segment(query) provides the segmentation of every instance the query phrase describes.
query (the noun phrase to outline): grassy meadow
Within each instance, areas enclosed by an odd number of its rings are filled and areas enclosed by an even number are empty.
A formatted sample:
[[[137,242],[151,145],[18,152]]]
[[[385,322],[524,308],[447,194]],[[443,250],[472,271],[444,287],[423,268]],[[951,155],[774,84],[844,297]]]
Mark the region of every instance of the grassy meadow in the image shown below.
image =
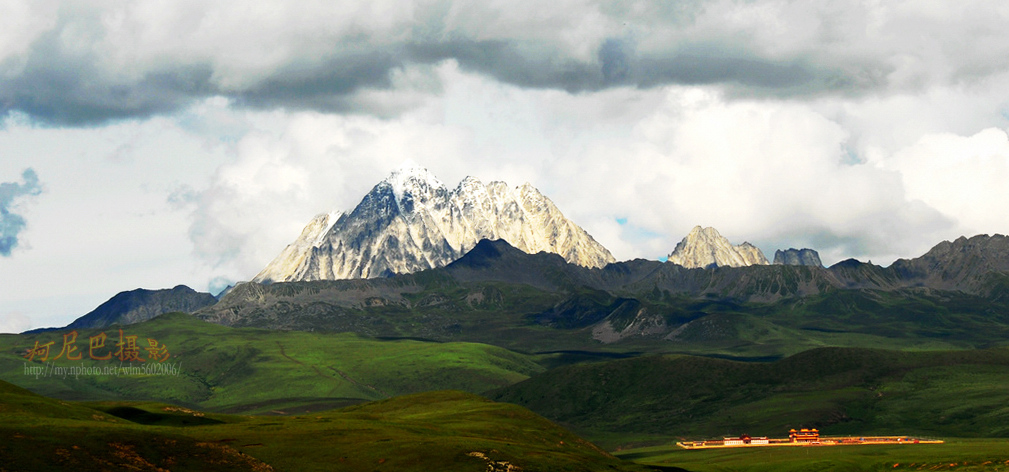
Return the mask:
[[[545,370],[531,357],[490,345],[460,342],[444,343],[409,340],[375,340],[348,333],[324,333],[230,328],[204,322],[185,314],[167,314],[147,322],[123,327],[125,335],[137,335],[141,344],[151,337],[167,348],[170,356],[163,364],[178,366],[180,375],[106,376],[36,376],[26,372],[26,367],[51,365],[67,367],[78,365],[97,367],[120,366],[119,360],[89,360],[88,337],[98,334],[99,330],[82,330],[75,343],[84,358],[80,361],[56,360],[30,362],[22,356],[33,344],[55,341],[50,357],[54,357],[61,351],[64,330],[25,335],[0,335],[0,379],[44,395],[69,400],[154,400],[219,412],[263,413],[278,412],[288,413],[312,411],[424,391],[452,389],[478,393],[526,379],[530,375]],[[118,340],[118,327],[104,329],[108,338],[104,352]]]

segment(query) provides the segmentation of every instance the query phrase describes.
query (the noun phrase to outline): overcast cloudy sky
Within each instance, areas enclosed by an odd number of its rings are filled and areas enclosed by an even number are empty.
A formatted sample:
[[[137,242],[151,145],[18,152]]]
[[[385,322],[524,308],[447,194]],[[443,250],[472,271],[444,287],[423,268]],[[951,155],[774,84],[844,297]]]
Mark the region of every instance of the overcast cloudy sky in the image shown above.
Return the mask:
[[[1009,233],[1009,4],[1003,1],[550,1],[285,2],[225,1],[6,1],[0,2],[0,332],[66,324],[122,290],[187,285],[203,292],[254,276],[319,212],[352,208],[371,187],[407,158],[421,163],[451,186],[467,175],[536,186],[620,259],[664,257],[694,225],[714,226],[736,244],[750,240],[770,256],[776,248],[815,247],[827,264],[851,257],[886,265],[901,257],[917,257],[942,240],[982,233]]]

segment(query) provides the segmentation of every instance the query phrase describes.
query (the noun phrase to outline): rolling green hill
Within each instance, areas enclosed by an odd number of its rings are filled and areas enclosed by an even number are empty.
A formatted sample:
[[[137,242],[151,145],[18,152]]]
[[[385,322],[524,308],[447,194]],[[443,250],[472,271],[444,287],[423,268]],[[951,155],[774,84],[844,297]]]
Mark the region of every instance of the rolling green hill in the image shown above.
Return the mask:
[[[523,408],[456,391],[444,391],[410,395],[304,416],[238,416],[206,413],[160,403],[112,402],[85,404],[52,400],[0,381],[0,467],[4,470],[97,470],[348,471],[468,471],[507,470],[508,464],[535,471],[643,471],[649,469],[616,459],[600,449]]]
[[[742,434],[782,436],[791,428],[815,427],[827,434],[903,434],[962,437],[1009,437],[1009,355],[1009,349],[942,352],[906,352],[843,348],[826,348],[807,351],[772,363],[744,362],[689,356],[650,356],[556,368],[490,394],[493,399],[520,404],[610,448],[629,443],[668,442],[676,438],[708,438]]]
[[[181,434],[176,429],[146,428],[79,403],[55,400],[35,394],[0,380],[0,469],[21,471],[62,469],[87,471],[108,470],[157,470],[157,466],[169,466],[174,470],[200,470],[213,463],[215,470],[230,471],[243,471],[268,470],[261,461],[242,455],[237,451]]]
[[[516,382],[544,369],[531,357],[484,344],[367,339],[351,333],[294,332],[231,328],[204,322],[184,314],[167,314],[144,323],[122,327],[126,336],[138,336],[137,343],[146,346],[149,337],[165,347],[170,356],[161,367],[178,367],[178,375],[61,375],[52,369],[78,366],[104,368],[130,364],[115,360],[89,360],[89,337],[104,332],[108,337],[105,350],[96,350],[96,354],[107,353],[119,339],[118,326],[102,330],[81,330],[75,344],[83,360],[28,361],[22,355],[36,343],[54,342],[50,357],[56,357],[62,347],[65,330],[22,335],[0,335],[0,378],[44,395],[73,400],[156,400],[223,412],[290,412],[323,409],[417,392],[450,388],[477,393]],[[30,368],[48,369],[42,376],[29,372]],[[158,364],[150,360],[144,364],[133,362],[134,366]],[[141,349],[141,358],[147,358],[147,353]]]

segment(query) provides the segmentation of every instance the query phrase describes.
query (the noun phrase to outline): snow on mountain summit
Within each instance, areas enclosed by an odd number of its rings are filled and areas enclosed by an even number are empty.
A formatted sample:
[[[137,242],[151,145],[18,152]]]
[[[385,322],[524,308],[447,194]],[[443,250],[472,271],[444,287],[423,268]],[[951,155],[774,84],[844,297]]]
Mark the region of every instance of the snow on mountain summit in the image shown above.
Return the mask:
[[[426,169],[408,160],[383,181],[390,185],[397,202],[403,202],[404,198],[429,200],[433,194],[440,190],[447,191],[446,185]]]
[[[444,266],[465,254],[482,239],[504,239],[517,248],[529,253],[544,251],[559,254],[570,262],[589,267],[600,267],[614,261],[613,255],[581,228],[566,218],[550,200],[529,184],[516,187],[497,181],[485,184],[475,177],[467,177],[452,191],[426,169],[408,161],[373,188],[351,213],[319,215],[310,222],[296,241],[286,247],[253,281],[272,282],[380,277]]]

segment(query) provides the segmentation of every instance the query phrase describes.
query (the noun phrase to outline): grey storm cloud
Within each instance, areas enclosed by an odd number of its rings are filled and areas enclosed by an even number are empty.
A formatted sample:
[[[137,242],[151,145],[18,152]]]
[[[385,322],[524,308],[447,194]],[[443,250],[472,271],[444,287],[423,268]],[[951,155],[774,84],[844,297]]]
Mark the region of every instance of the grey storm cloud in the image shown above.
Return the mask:
[[[515,3],[505,15],[489,6],[462,2],[394,2],[390,19],[384,22],[380,11],[363,14],[336,31],[300,24],[333,11],[309,12],[287,24],[258,33],[255,24],[230,23],[206,28],[217,35],[187,43],[187,22],[161,22],[159,15],[147,15],[119,30],[109,25],[117,12],[61,8],[51,28],[37,35],[23,50],[0,56],[0,113],[23,112],[44,123],[60,125],[93,125],[112,120],[167,113],[209,96],[225,96],[244,106],[369,113],[368,104],[354,98],[364,91],[396,89],[393,74],[454,59],[462,69],[521,87],[559,89],[574,93],[595,91],[617,86],[654,87],[670,84],[721,85],[733,96],[801,97],[828,94],[858,95],[896,87],[924,87],[931,80],[965,81],[965,74],[998,75],[1007,67],[992,67],[1009,49],[998,15],[986,15],[983,4],[948,20],[908,16],[889,17],[875,37],[866,37],[869,6],[852,6],[839,13],[836,2],[821,1],[799,4],[713,0],[670,9],[655,1],[639,12],[618,3],[573,2],[547,22],[539,21],[539,6]],[[933,50],[932,36],[992,30],[984,51]],[[145,43],[135,38],[158,28],[170,30],[162,39]],[[196,8],[195,24],[215,16]],[[275,40],[257,42],[255,34],[276,36]],[[596,23],[579,23],[579,18],[602,18]],[[975,29],[988,23],[998,28]],[[67,38],[83,37],[83,44]]]
[[[389,90],[393,86],[389,75],[395,70],[416,64],[428,65],[451,59],[457,61],[462,69],[491,76],[500,81],[524,87],[562,89],[573,93],[599,90],[614,86],[652,87],[667,84],[727,84],[739,91],[764,95],[795,95],[835,89],[855,90],[866,85],[797,61],[778,62],[706,48],[686,48],[672,56],[638,55],[626,41],[610,37],[598,48],[598,62],[586,62],[557,55],[529,53],[508,42],[459,40],[434,43],[411,43],[349,55],[338,55],[311,67],[287,66],[279,68],[262,80],[242,90],[225,89],[214,83],[211,64],[185,64],[151,69],[139,77],[124,81],[96,68],[96,60],[71,57],[53,62],[51,57],[62,57],[57,47],[44,43],[38,47],[51,53],[33,55],[21,74],[0,84],[0,112],[20,111],[48,123],[60,125],[90,125],[118,119],[149,116],[169,112],[208,96],[227,96],[240,105],[256,108],[278,107],[343,112],[364,112],[352,98],[363,89]]]
[[[259,108],[278,107],[332,111],[355,111],[346,98],[364,88],[387,89],[391,87],[390,71],[404,66],[403,58],[394,52],[378,50],[341,55],[324,61],[318,65],[307,69],[290,66],[280,69],[265,80],[250,89],[232,94],[240,104]],[[218,94],[229,94],[217,89]]]
[[[12,211],[15,201],[23,197],[38,195],[43,191],[34,169],[29,168],[22,173],[23,183],[11,182],[0,183],[0,256],[10,256],[12,250],[17,247],[19,242],[18,238],[20,233],[24,228],[26,224],[24,217]]]

